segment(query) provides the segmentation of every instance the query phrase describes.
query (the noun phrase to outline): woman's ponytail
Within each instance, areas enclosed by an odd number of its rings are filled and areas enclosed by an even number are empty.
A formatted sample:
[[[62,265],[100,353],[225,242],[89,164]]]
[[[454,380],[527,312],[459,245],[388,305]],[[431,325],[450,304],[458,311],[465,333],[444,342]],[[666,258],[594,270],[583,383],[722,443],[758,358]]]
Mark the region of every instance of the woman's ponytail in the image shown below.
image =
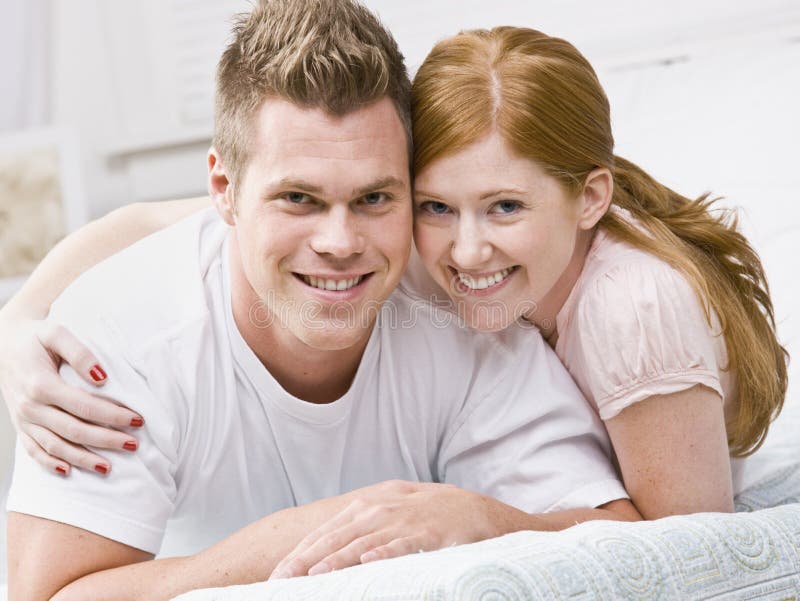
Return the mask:
[[[788,383],[787,367],[788,353],[777,340],[773,308],[763,267],[756,252],[738,230],[735,212],[715,206],[715,200],[706,195],[693,199],[686,198],[659,183],[636,165],[620,157],[615,157],[613,204],[629,211],[643,229],[638,228],[613,212],[607,214],[599,224],[615,236],[664,260],[683,273],[695,290],[704,307],[710,326],[712,309],[719,318],[728,353],[728,369],[736,374],[738,407],[726,426],[732,455],[743,456],[760,448],[771,422],[781,410]]]

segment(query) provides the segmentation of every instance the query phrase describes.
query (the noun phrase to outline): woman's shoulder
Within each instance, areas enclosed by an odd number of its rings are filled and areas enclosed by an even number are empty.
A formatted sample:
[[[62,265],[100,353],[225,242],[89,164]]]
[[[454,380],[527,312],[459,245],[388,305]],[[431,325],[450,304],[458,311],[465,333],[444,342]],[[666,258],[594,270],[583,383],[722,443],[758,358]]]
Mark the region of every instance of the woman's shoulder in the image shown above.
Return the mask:
[[[701,301],[690,281],[683,273],[655,255],[614,238],[606,232],[600,231],[589,253],[583,272],[558,320],[559,337],[556,351],[587,395],[597,403],[605,420],[625,406],[652,394],[667,394],[695,381],[720,392],[719,371],[726,362],[724,341],[716,314]]]
[[[598,229],[578,281],[559,315],[559,331],[563,333],[580,315],[591,319],[601,315],[605,318],[633,319],[642,311],[687,309],[702,305],[695,289],[685,275],[666,261],[645,250],[617,238],[603,229]]]
[[[651,277],[678,276],[685,280],[684,276],[664,260],[650,252],[618,238],[604,228],[600,227],[597,232],[583,269],[581,280],[588,284],[604,277],[609,278],[615,275],[619,277],[625,274],[630,278],[635,278],[638,274],[642,277]],[[611,207],[614,212],[635,227],[642,229],[635,218],[626,210],[616,207]]]

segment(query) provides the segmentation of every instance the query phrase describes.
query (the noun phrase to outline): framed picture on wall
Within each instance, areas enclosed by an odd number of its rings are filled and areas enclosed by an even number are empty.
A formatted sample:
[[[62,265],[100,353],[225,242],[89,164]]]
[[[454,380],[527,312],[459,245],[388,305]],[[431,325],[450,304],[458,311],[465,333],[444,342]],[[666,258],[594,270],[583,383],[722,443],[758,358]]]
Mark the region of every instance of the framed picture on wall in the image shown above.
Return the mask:
[[[40,261],[59,240],[88,220],[88,208],[81,189],[77,138],[67,130],[49,129],[0,134],[0,305],[10,298]]]

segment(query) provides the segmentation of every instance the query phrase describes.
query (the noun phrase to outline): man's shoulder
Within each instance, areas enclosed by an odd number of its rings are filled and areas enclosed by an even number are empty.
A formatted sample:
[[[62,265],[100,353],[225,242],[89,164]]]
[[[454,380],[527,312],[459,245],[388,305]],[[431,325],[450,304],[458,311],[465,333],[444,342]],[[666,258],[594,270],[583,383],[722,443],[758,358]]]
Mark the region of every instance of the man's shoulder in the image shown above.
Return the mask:
[[[53,304],[49,317],[67,326],[76,328],[93,323],[113,323],[117,329],[138,339],[173,329],[182,323],[207,314],[205,283],[207,272],[220,258],[226,231],[220,219],[212,211],[202,211],[158,232],[153,233],[89,269],[68,286]]]

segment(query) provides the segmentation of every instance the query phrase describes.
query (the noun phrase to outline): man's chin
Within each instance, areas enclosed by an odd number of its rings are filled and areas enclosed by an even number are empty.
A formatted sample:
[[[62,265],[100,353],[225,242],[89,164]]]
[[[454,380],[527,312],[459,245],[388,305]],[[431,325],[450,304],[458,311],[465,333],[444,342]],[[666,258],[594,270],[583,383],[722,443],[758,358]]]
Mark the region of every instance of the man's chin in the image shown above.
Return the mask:
[[[306,345],[311,348],[318,351],[341,351],[350,349],[364,344],[371,334],[372,327],[364,328],[363,327],[355,328],[343,327],[335,325],[312,330],[306,330],[298,334],[298,338]]]

